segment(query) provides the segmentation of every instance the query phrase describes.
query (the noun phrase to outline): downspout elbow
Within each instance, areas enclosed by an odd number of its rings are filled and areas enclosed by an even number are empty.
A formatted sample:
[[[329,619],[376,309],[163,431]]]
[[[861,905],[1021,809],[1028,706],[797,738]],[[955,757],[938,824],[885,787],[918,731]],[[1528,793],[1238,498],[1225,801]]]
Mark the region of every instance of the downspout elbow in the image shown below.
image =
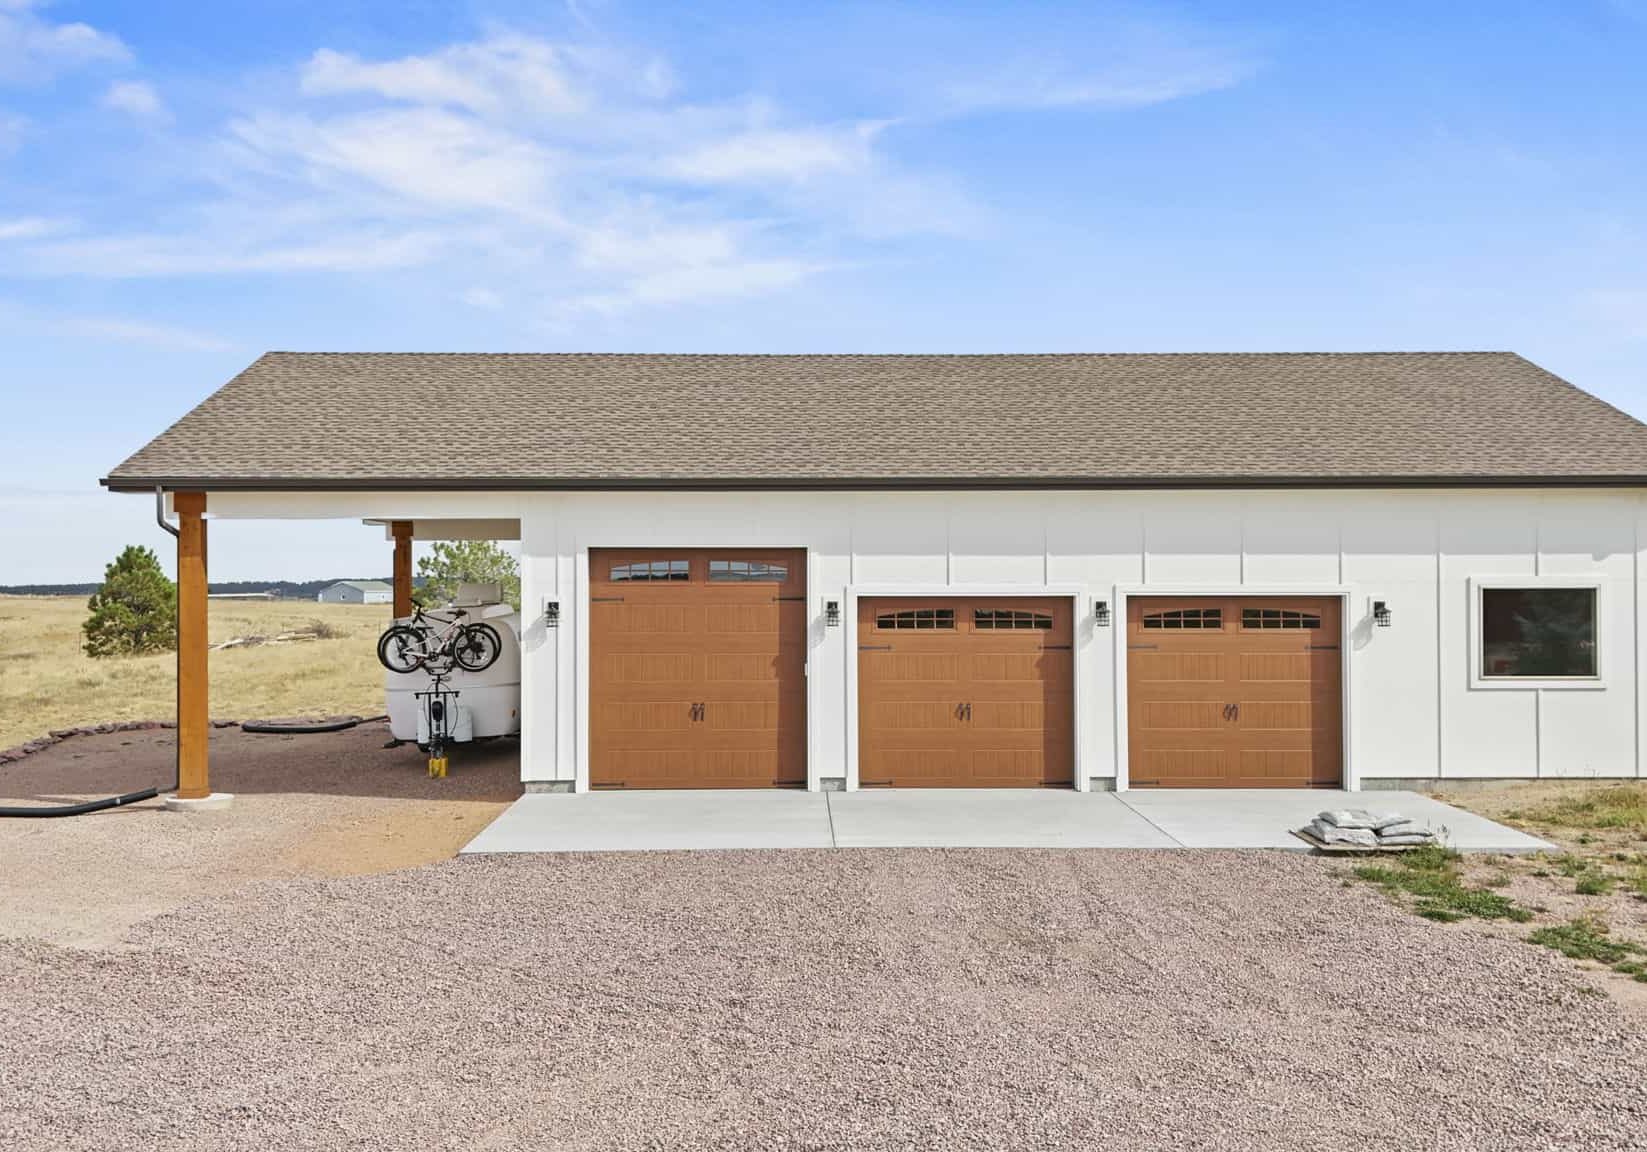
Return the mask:
[[[179,536],[179,530],[166,519],[165,496],[165,490],[161,485],[155,485],[155,515],[157,524],[175,538]]]

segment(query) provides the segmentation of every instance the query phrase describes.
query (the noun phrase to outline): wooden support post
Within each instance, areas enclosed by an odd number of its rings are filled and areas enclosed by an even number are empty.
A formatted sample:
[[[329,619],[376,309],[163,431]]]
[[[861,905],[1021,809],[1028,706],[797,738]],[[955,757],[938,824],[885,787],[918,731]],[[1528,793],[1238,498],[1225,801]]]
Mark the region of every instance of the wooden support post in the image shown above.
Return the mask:
[[[409,617],[413,612],[412,593],[412,545],[413,521],[396,520],[390,523],[394,542],[393,583],[393,614],[396,619]]]
[[[206,495],[201,492],[176,492],[172,500],[178,517],[177,558],[178,631],[177,674],[178,799],[199,801],[211,795],[208,779],[208,739],[210,730],[207,655],[207,526],[205,521]]]

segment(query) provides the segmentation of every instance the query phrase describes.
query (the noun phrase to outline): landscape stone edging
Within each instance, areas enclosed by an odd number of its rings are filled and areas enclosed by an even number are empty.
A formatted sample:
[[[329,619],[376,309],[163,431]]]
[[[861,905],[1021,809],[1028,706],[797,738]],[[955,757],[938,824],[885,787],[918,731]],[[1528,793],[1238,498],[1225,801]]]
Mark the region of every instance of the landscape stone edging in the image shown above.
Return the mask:
[[[110,722],[51,730],[46,735],[8,749],[0,750],[0,765],[14,763],[73,737],[132,731],[168,730],[177,728],[174,720],[142,720]],[[363,717],[350,715],[335,717],[331,719],[347,719],[365,723],[387,719],[386,714]],[[242,726],[243,721],[215,719],[209,722],[217,729]]]
[[[169,720],[143,720],[110,722],[51,730],[48,734],[8,749],[0,750],[0,764],[14,763],[73,737],[131,731],[143,731],[175,729],[177,722]],[[241,722],[229,720],[212,720],[211,724],[215,728],[237,727]]]

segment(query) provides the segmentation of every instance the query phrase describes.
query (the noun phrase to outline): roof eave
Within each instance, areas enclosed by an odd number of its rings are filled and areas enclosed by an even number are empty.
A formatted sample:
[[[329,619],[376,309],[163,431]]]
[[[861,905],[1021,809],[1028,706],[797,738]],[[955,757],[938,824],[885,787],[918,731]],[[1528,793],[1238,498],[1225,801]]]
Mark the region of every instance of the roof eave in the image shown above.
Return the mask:
[[[106,476],[98,482],[114,493],[153,493],[157,488],[172,491],[314,492],[393,491],[772,491],[795,490],[1061,490],[1200,489],[1507,488],[1647,488],[1647,473],[1587,475],[1403,475],[1279,476],[999,477],[603,477],[581,478],[507,477],[482,478],[348,478],[167,476],[153,477]]]

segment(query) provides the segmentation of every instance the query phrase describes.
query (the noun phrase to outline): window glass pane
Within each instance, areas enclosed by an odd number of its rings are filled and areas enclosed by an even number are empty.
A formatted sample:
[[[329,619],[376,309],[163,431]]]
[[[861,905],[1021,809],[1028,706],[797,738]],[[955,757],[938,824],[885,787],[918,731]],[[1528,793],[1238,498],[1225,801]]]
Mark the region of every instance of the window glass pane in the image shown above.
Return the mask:
[[[1147,629],[1178,630],[1222,630],[1221,608],[1171,610],[1147,615],[1143,619],[1143,627]]]
[[[612,566],[610,570],[610,581],[615,582],[683,581],[689,579],[689,561],[683,559],[640,561]]]
[[[889,613],[881,613],[876,616],[876,628],[880,630],[934,630],[954,628],[954,613],[952,609],[921,609]]]
[[[709,562],[709,579],[714,582],[774,582],[781,583],[787,580],[788,571],[785,565],[763,561],[714,559]]]
[[[1596,640],[1596,590],[1552,588],[1528,589],[1490,588],[1481,592],[1482,676],[1517,678],[1594,677],[1598,675]]]
[[[993,610],[975,609],[974,626],[976,630],[1050,630],[1052,626],[1052,616],[1048,614],[1017,610]]]
[[[1321,624],[1319,615],[1292,610],[1282,609],[1261,609],[1248,607],[1242,610],[1242,627],[1249,630],[1282,629],[1319,629]]]

